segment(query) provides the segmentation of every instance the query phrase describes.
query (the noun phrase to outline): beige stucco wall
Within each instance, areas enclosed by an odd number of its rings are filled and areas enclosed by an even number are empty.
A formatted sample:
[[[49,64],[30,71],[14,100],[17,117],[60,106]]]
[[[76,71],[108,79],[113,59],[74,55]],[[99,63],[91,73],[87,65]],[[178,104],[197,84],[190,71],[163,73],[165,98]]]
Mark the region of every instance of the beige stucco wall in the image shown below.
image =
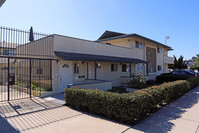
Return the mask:
[[[169,72],[168,68],[169,70],[168,65],[169,64],[164,64],[164,73],[168,73]]]
[[[106,91],[110,89],[112,89],[112,82],[99,82],[97,83],[86,84],[78,85],[73,85],[69,87],[72,88],[77,88],[92,89],[96,89]],[[89,81],[92,82],[94,81]]]
[[[97,68],[96,71],[97,76],[97,80],[111,80],[113,86],[119,86],[121,85],[121,81],[120,80],[121,76],[130,76],[130,72],[122,72],[122,65],[121,63],[113,62],[98,62],[101,64],[101,68]],[[73,83],[80,83],[85,82],[85,79],[94,79],[95,77],[95,75],[94,62],[89,61],[88,64],[88,78],[87,75],[87,62],[84,63],[86,64],[82,64],[82,61],[73,61],[73,68],[75,63],[79,63],[80,65],[79,72],[78,74],[74,74],[74,69],[73,72]],[[118,64],[118,71],[111,71],[111,64]],[[135,64],[132,64],[131,72],[133,73],[137,73],[135,71]],[[85,76],[85,78],[76,78],[79,76]]]
[[[47,36],[49,37],[42,38],[38,40],[22,45],[19,45],[16,50],[16,55],[21,57],[25,57],[40,58],[53,58],[54,53],[53,48],[54,50],[53,45],[53,36]]]
[[[60,79],[59,81],[60,77],[59,70],[59,65],[60,67],[59,63],[58,63],[55,61],[53,61],[52,64],[52,85],[53,91],[54,93],[58,93],[60,88]]]
[[[130,48],[127,48],[118,46],[114,46],[105,44],[97,43],[96,42],[79,39],[68,37],[56,35],[54,35],[54,50],[57,51],[61,51],[75,53],[84,53],[89,54],[102,55],[111,56],[122,57],[133,58],[132,53]]]
[[[168,49],[153,42],[151,42],[147,40],[136,37],[127,37],[129,38],[124,38],[115,40],[111,40],[102,42],[103,43],[112,43],[110,44],[124,47],[131,48],[131,52],[132,58],[136,58],[141,59],[146,61],[146,47],[148,47],[155,48],[156,50],[156,72],[154,73],[149,73],[149,75],[158,75],[164,72],[164,67],[168,67],[167,65],[169,64],[164,64],[164,56],[162,55],[168,55]],[[135,41],[138,41],[142,43],[143,44],[143,48],[142,49],[136,48]],[[157,50],[157,48],[162,48],[162,53],[158,53]],[[158,65],[162,66],[162,70],[158,71]],[[145,67],[143,71],[145,70],[145,76],[146,74],[146,64]]]

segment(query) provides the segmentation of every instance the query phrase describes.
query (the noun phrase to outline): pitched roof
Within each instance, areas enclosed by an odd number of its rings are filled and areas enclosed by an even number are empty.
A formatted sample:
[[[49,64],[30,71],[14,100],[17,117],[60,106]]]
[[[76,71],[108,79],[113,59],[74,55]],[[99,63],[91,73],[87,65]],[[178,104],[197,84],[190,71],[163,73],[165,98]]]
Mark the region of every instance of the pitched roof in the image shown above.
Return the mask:
[[[156,41],[146,37],[140,35],[133,33],[135,34],[126,34],[110,31],[106,30],[102,35],[96,42],[100,42],[112,40],[125,38],[130,37],[136,37],[144,39],[157,44],[164,47],[170,49],[168,50],[173,50],[171,47]]]
[[[117,32],[111,31],[106,30],[100,37],[98,40],[109,38],[123,35],[127,35],[126,34]]]

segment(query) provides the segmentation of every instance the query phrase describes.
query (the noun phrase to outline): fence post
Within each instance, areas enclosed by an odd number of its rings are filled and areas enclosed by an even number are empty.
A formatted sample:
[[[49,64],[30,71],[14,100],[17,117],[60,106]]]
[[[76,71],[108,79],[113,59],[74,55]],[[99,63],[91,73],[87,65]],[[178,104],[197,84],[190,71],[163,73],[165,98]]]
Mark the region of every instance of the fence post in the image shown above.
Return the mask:
[[[29,78],[30,90],[30,100],[31,98],[31,66],[32,68],[31,64],[31,60],[30,58],[29,67]]]
[[[8,101],[10,101],[10,91],[9,80],[10,68],[10,58],[8,56],[8,73],[7,77],[8,75],[7,81],[8,79],[8,86],[7,84],[8,90]]]

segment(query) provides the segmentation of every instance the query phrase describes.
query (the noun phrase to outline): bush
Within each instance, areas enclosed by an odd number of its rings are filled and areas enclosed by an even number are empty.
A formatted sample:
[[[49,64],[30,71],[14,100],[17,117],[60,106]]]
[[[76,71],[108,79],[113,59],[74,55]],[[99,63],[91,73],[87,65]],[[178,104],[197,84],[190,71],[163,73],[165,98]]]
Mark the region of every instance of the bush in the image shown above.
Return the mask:
[[[65,95],[66,105],[68,105],[74,108],[90,112],[95,114],[104,116],[111,119],[130,124],[132,124],[137,120],[146,115],[161,105],[166,104],[170,102],[189,91],[190,90],[199,85],[199,78],[191,78],[191,79],[172,82],[163,84],[158,86],[154,86],[144,89],[130,93],[121,94],[102,91],[98,90],[88,89],[75,89],[71,88],[65,89]]]
[[[121,88],[113,87],[113,88],[106,91],[111,92],[122,93],[126,93],[126,91],[127,93],[126,88]]]
[[[156,80],[158,83],[169,82],[180,80],[185,80],[188,78],[186,76],[172,75],[160,75],[156,77]]]
[[[144,76],[142,75],[135,75],[134,72],[131,76],[131,78],[128,82],[128,87],[133,88],[140,89],[148,87],[147,86],[146,80]]]

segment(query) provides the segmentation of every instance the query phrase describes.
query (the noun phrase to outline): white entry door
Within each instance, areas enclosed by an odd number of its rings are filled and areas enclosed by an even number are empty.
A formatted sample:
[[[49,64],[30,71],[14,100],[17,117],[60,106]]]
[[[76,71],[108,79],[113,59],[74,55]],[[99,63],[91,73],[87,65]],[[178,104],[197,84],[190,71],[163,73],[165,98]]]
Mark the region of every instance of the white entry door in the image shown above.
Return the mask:
[[[59,79],[60,83],[60,92],[64,92],[64,89],[68,87],[67,86],[68,84],[72,84],[73,83],[72,68],[72,61],[60,61],[60,66],[59,73],[60,77],[59,75],[60,81]]]

